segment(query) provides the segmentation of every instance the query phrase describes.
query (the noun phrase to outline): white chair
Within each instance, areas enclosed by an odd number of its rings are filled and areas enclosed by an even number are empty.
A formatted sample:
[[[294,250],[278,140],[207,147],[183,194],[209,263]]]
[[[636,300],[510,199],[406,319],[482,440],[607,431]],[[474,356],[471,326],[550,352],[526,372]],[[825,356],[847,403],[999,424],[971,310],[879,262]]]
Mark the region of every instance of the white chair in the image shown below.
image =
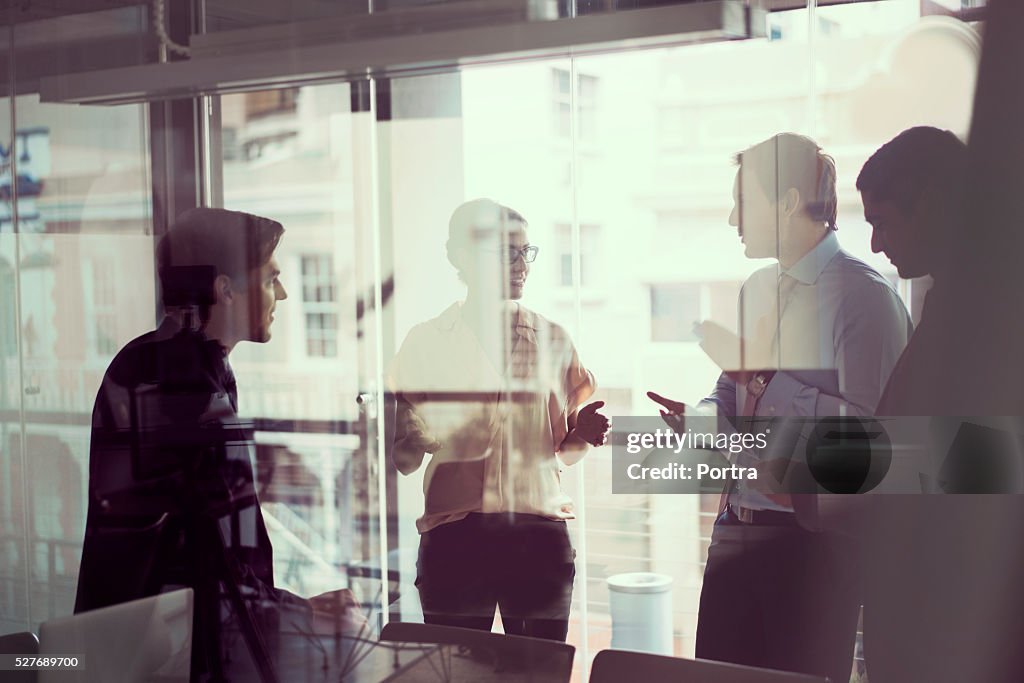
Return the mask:
[[[193,608],[193,589],[188,588],[48,621],[42,624],[40,630],[40,656],[77,656],[81,658],[81,670],[52,669],[39,671],[39,683],[83,683],[97,681],[108,683],[137,683],[141,681],[159,681],[163,683],[189,683],[191,660]]]

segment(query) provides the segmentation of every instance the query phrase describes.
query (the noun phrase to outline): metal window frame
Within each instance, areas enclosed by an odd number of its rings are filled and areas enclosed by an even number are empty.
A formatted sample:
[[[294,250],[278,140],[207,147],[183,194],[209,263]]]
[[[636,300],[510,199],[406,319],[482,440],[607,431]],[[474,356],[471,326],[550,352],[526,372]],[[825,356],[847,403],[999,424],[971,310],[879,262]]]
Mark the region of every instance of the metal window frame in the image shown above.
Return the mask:
[[[375,35],[360,39],[329,41],[318,28],[313,41],[305,38],[313,30],[306,24],[285,24],[274,28],[279,37],[275,48],[243,52],[236,46],[229,55],[209,54],[187,60],[44,77],[39,80],[41,101],[92,104],[114,104],[184,98],[221,93],[378,77],[407,76],[446,72],[477,65],[555,58],[754,37],[763,34],[763,9],[740,0],[710,0],[701,2],[551,20],[478,25],[428,32]]]

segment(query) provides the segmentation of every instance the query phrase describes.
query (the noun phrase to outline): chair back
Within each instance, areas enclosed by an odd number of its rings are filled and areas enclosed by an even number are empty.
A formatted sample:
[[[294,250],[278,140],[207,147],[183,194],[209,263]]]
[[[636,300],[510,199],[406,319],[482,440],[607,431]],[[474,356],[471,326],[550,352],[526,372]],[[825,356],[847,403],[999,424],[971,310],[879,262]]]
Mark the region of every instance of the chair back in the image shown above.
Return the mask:
[[[380,640],[386,642],[437,645],[436,652],[422,662],[424,673],[436,666],[451,673],[449,681],[455,682],[476,683],[480,681],[497,681],[513,683],[566,683],[570,680],[575,648],[563,642],[502,634],[478,630],[404,622],[390,622],[381,632]]]
[[[160,561],[160,547],[168,542],[165,536],[169,515],[165,512],[158,519],[146,518],[145,522],[134,523],[122,518],[112,520],[98,515],[90,519],[83,547],[75,609],[76,614],[136,600],[144,596],[157,594],[164,582],[164,567]]]
[[[0,655],[39,655],[39,641],[35,634],[27,632],[0,635]],[[35,683],[37,679],[35,670],[23,670],[21,671],[6,671],[1,675],[5,683]]]
[[[17,655],[21,654],[30,655],[36,655],[39,651],[39,641],[35,634],[28,632],[22,632],[3,635],[0,635],[0,654],[9,655]]]
[[[602,650],[596,656],[592,665],[589,683],[620,683],[624,681],[642,681],[646,683],[828,683],[828,678],[788,672],[744,666],[707,660],[688,659],[623,650]]]

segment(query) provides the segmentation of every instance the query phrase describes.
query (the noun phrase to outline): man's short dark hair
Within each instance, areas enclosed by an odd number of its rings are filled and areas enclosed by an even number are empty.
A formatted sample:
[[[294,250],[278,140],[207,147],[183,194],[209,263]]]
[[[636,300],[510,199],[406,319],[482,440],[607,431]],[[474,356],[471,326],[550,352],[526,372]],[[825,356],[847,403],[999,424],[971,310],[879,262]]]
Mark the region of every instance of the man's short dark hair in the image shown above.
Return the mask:
[[[856,181],[856,187],[862,193],[869,193],[873,199],[891,202],[906,213],[913,212],[926,189],[930,191],[935,200],[946,203],[945,210],[956,210],[962,200],[967,158],[967,146],[951,131],[925,126],[921,126],[905,130],[876,151],[865,163]]]
[[[284,232],[283,226],[274,220],[242,212],[210,208],[194,208],[180,215],[171,229],[159,242],[156,253],[158,273],[166,292],[170,268],[186,266],[212,266],[218,275],[223,274],[233,278],[245,278],[269,261]]]
[[[790,188],[798,189],[803,202],[803,209],[812,220],[824,223],[832,230],[837,229],[836,167],[832,157],[824,153],[818,144],[809,137],[793,133],[780,133],[737,154],[735,158],[736,163],[751,173],[767,196],[778,202]]]

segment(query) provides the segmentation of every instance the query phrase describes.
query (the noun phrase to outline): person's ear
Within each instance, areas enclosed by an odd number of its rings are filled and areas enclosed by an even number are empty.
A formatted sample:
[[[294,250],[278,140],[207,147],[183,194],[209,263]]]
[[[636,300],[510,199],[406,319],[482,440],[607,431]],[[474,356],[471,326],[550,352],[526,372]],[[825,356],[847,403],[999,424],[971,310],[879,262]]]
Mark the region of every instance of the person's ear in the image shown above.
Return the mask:
[[[216,277],[214,281],[214,291],[216,303],[220,304],[233,302],[234,296],[235,295],[232,286],[231,278],[226,275],[221,274]]]
[[[801,205],[801,198],[799,190],[795,188],[790,188],[781,198],[779,208],[781,216],[788,219],[795,215]]]
[[[447,259],[451,265],[457,269],[459,268],[458,257],[457,252],[456,254],[458,248],[454,246],[449,239],[446,243],[446,253]]]
[[[465,271],[467,256],[467,250],[464,246],[455,245],[449,240],[446,244],[446,252],[448,261],[460,275]]]
[[[950,218],[947,216],[943,217],[945,203],[937,189],[932,187],[926,187],[921,192],[910,213],[906,218],[920,225],[934,224],[938,221]]]

